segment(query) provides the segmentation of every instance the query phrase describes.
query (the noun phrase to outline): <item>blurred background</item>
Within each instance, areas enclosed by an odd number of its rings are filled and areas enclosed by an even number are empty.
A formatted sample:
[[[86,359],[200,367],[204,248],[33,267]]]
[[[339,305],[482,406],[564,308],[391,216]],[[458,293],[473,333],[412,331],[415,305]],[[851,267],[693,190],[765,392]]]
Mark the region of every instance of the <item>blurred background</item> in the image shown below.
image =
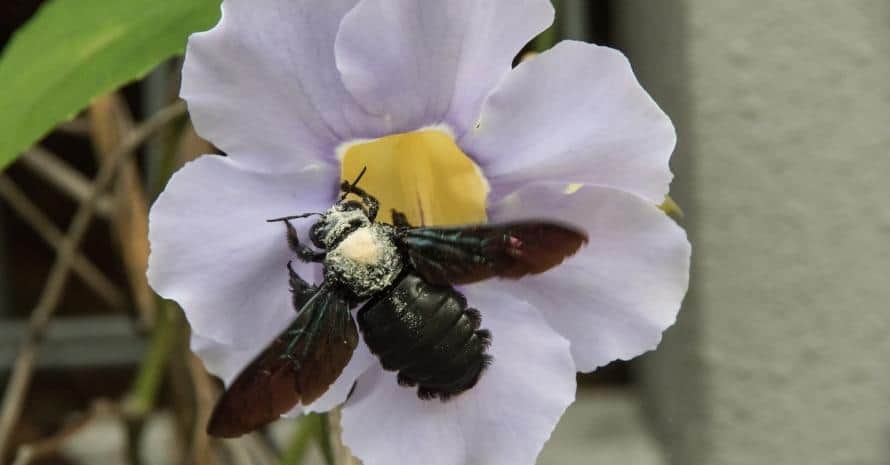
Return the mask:
[[[690,234],[695,252],[691,288],[676,326],[668,331],[659,349],[630,363],[616,363],[580,378],[578,401],[568,411],[539,460],[540,464],[712,465],[717,464],[890,464],[890,182],[890,3],[885,0],[805,0],[729,2],[698,0],[555,0],[558,23],[529,46],[527,51],[543,50],[565,37],[617,47],[628,55],[642,83],[674,120],[681,141],[671,164],[676,175],[671,194],[686,213],[680,221]],[[187,350],[187,328],[177,307],[155,299],[144,282],[147,207],[171,171],[189,159],[215,149],[195,135],[177,98],[180,59],[174,56],[144,77],[99,97],[73,119],[56,127],[0,175],[0,370],[5,396],[0,419],[0,462],[23,464],[255,464],[320,463],[321,454],[309,439],[329,428],[324,418],[280,422],[268,431],[235,441],[208,441],[202,427],[220,387]],[[44,1],[2,0],[0,4],[0,47],[32,17]],[[98,197],[95,187],[121,153],[132,152]],[[22,70],[0,66],[0,83],[15,79]],[[84,236],[78,245],[69,240],[79,226]],[[18,109],[0,106],[0,113],[15,115]]]

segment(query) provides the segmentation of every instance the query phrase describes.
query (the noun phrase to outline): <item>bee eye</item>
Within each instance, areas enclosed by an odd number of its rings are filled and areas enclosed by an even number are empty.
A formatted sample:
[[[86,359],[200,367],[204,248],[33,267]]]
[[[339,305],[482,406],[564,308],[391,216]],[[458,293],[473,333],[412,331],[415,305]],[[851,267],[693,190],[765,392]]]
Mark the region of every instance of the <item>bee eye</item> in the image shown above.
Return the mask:
[[[344,202],[343,205],[344,210],[352,211],[353,210],[364,210],[364,208],[363,204],[357,201],[351,200]]]
[[[310,229],[309,233],[309,237],[312,242],[316,247],[320,248],[324,248],[324,244],[322,243],[321,239],[325,234],[325,232],[328,228],[327,222],[323,219],[314,224]]]

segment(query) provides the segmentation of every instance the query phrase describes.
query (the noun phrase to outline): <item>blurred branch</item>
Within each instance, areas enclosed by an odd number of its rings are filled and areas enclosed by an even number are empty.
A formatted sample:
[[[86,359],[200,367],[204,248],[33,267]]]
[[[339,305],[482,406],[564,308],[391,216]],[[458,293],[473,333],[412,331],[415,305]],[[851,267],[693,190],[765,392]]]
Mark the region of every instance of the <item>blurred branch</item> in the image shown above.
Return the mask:
[[[257,462],[261,464],[270,464],[275,463],[278,459],[278,452],[272,448],[269,441],[259,432],[254,432],[241,438],[234,441],[229,440],[225,442],[240,442],[240,446],[244,448],[248,453],[248,457],[255,457]]]
[[[128,442],[128,455],[131,464],[136,465],[140,463],[139,446],[145,419],[155,406],[165,372],[172,352],[178,337],[177,333],[179,313],[173,302],[165,301],[157,315],[149,349],[140,366],[136,380],[122,401],[122,410],[127,424]]]
[[[225,457],[227,462],[233,465],[242,465],[273,464],[278,463],[279,458],[277,452],[257,431],[238,438],[230,439],[213,439],[213,443],[219,446],[222,453],[222,457]]]
[[[188,121],[183,129],[178,145],[177,153],[173,170],[178,169],[187,163],[196,159],[202,155],[216,153],[215,147],[197,134],[191,121]]]
[[[168,301],[162,306],[157,316],[157,323],[153,331],[149,349],[141,364],[137,377],[123,401],[122,405],[125,416],[129,419],[140,419],[145,417],[154,407],[170,354],[177,340],[177,327],[178,311],[174,308],[175,304]]]
[[[126,159],[125,155],[133,151],[149,136],[170,122],[186,113],[185,103],[179,101],[157,113],[128,135],[118,149],[107,157],[112,161],[101,166],[87,198],[81,204],[60,247],[56,260],[51,269],[42,293],[29,319],[29,330],[21,347],[9,381],[6,387],[0,412],[0,457],[6,456],[12,431],[18,420],[22,409],[34,366],[39,353],[41,340],[60,299],[78,247],[93,217],[100,194],[110,186],[119,168]]]
[[[182,130],[179,138],[174,156],[164,160],[164,162],[160,167],[164,182],[177,170],[187,163],[198,158],[202,155],[216,153],[214,146],[197,134],[191,122],[187,121]],[[161,191],[165,185],[157,185],[153,191],[155,194]]]
[[[23,165],[28,167],[35,173],[73,199],[78,202],[83,202],[89,194],[91,185],[87,177],[68,165],[51,152],[38,146],[34,146],[25,153],[20,159]],[[96,202],[96,215],[107,219],[112,213],[113,206],[110,198],[102,194]]]
[[[154,295],[149,287],[146,276],[149,252],[148,235],[148,206],[144,190],[142,186],[137,164],[133,157],[127,156],[116,180],[114,192],[115,206],[111,217],[114,232],[120,247],[128,281],[141,321],[142,328],[150,328],[157,312]],[[133,119],[124,101],[116,94],[110,94],[96,99],[90,106],[89,113],[92,140],[101,165],[115,162],[110,156],[121,143],[126,135],[133,130]]]
[[[5,175],[0,174],[0,197],[46,242],[58,252],[64,238],[63,234],[43,212],[28,199],[27,195],[23,192]],[[120,309],[127,305],[126,296],[91,262],[83,254],[76,252],[72,260],[72,270],[90,287],[113,309]]]
[[[79,433],[88,427],[99,418],[116,412],[116,407],[105,401],[100,400],[93,404],[88,413],[84,414],[73,423],[64,428],[61,432],[49,438],[34,443],[23,445],[17,452],[12,465],[27,465],[42,459],[58,452],[61,447]]]
[[[219,390],[209,377],[202,363],[195,355],[190,352],[187,347],[185,355],[195,395],[195,421],[190,446],[190,465],[202,465],[213,463],[213,458],[210,449],[210,438],[205,431],[206,424],[210,417],[214,404],[214,400],[219,394]]]
[[[168,364],[166,372],[165,383],[168,387],[165,397],[173,418],[172,433],[177,437],[177,443],[183,446],[179,464],[184,465],[209,465],[208,461],[203,456],[196,460],[191,458],[192,452],[192,442],[197,416],[197,402],[195,389],[192,382],[192,377],[189,366],[189,358],[188,341],[189,337],[188,324],[183,316],[177,318],[176,338]]]
[[[55,128],[61,132],[79,136],[88,136],[90,132],[90,128],[89,121],[85,118],[80,117],[61,123]]]

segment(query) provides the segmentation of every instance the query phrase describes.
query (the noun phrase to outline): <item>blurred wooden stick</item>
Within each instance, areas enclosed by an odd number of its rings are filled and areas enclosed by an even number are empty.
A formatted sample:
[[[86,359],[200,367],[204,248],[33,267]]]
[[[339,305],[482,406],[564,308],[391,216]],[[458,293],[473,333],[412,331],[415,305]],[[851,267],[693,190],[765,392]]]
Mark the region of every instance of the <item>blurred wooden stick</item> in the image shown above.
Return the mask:
[[[64,162],[51,152],[38,146],[34,146],[25,153],[20,159],[21,164],[29,168],[36,174],[76,201],[83,202],[90,190],[90,182],[88,178]],[[113,206],[111,200],[104,194],[97,200],[96,215],[104,218],[111,217]]]
[[[98,419],[104,416],[111,415],[119,415],[117,407],[107,401],[102,400],[98,400],[91,406],[90,410],[79,418],[73,423],[63,428],[60,432],[53,436],[43,440],[24,445],[18,450],[12,465],[27,465],[40,460],[55,453],[67,442],[71,440],[78,433],[82,431]]]
[[[118,149],[107,157],[112,161],[101,166],[87,198],[79,207],[60,247],[55,263],[51,269],[42,293],[29,319],[29,330],[21,346],[9,381],[6,387],[0,412],[0,457],[6,456],[12,431],[17,423],[21,413],[34,366],[40,350],[40,343],[52,316],[60,300],[65,283],[70,272],[75,253],[92,219],[100,194],[110,186],[118,170],[126,159],[126,155],[134,150],[149,136],[186,112],[185,102],[178,101],[154,115],[127,136]]]
[[[148,265],[149,246],[148,239],[148,205],[135,158],[128,155],[120,170],[114,189],[114,210],[111,217],[114,234],[119,244],[130,288],[144,328],[150,328],[157,314],[154,295],[147,282],[146,273]],[[111,157],[127,135],[133,131],[134,122],[125,102],[116,94],[109,94],[95,100],[90,106],[89,115],[92,141],[101,165],[116,162]]]
[[[185,126],[179,140],[175,162],[175,166],[171,169],[177,170],[187,163],[196,159],[202,155],[216,153],[213,145],[198,135],[190,121],[188,121]]]
[[[209,377],[201,361],[187,349],[186,361],[193,387],[195,400],[195,419],[190,446],[189,455],[191,459],[190,463],[194,465],[210,465],[215,462],[210,447],[210,438],[205,429],[213,409],[215,400],[221,393]]]
[[[56,128],[58,131],[79,136],[88,136],[90,131],[89,121],[86,118],[78,117],[60,124]]]
[[[7,176],[0,174],[0,196],[41,238],[58,252],[64,238],[63,234],[43,212],[35,205],[29,199]],[[77,252],[72,260],[72,269],[89,287],[113,309],[122,309],[127,303],[126,296],[88,259],[82,253]]]

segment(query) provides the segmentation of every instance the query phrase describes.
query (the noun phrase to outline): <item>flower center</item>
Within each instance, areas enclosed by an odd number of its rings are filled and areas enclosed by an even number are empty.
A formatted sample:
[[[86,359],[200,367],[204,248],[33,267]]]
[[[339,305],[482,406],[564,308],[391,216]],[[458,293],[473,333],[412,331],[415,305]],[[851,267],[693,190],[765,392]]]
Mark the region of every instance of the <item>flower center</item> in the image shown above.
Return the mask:
[[[358,186],[379,200],[381,206],[378,221],[392,223],[392,210],[404,212],[412,225],[456,225],[485,222],[487,218],[485,207],[489,186],[479,167],[458,147],[450,133],[442,129],[425,129],[412,132],[393,135],[368,141],[351,142],[343,145],[338,151],[341,161],[341,179],[353,181],[364,166],[368,169]]]

